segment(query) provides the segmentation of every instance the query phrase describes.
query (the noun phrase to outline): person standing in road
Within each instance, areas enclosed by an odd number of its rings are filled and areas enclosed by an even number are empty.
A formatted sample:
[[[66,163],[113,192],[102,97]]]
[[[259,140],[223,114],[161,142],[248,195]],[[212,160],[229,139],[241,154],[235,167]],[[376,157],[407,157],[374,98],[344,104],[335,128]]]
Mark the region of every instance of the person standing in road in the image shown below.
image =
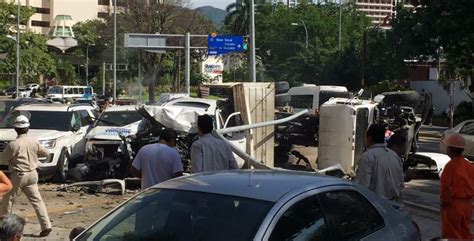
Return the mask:
[[[470,228],[472,212],[472,200],[474,196],[474,165],[464,158],[462,154],[466,146],[464,137],[458,134],[453,134],[444,139],[443,142],[447,147],[447,154],[451,159],[445,166],[440,179],[441,189],[440,193],[441,211],[441,234],[443,239],[453,239],[472,240],[473,236],[470,232]]]
[[[402,198],[402,191],[404,187],[404,178],[402,164],[398,155],[384,144],[385,138],[385,127],[379,124],[372,124],[367,131],[366,140],[366,145],[367,149],[363,154],[359,161],[356,171],[355,183],[359,184],[366,187],[370,190],[387,199],[401,202]]]
[[[203,115],[198,117],[197,124],[199,139],[192,144],[190,156],[191,160],[191,172],[194,173],[209,171],[236,169],[238,168],[238,166],[229,144],[215,137],[211,134],[213,130],[213,119],[208,115]]]
[[[13,187],[11,182],[5,174],[1,171],[0,172],[0,197],[4,196],[5,194],[9,192],[12,188]]]
[[[159,138],[159,143],[150,144],[146,145],[140,149],[133,162],[131,168],[131,174],[137,177],[141,177],[141,186],[143,190],[154,185],[172,178],[182,176],[183,174],[183,168],[181,159],[178,151],[175,149],[177,136],[175,131],[171,129],[164,129]]]
[[[21,189],[32,205],[40,222],[41,229],[40,236],[43,237],[48,236],[52,230],[50,221],[46,207],[43,201],[38,188],[38,174],[36,170],[39,162],[38,157],[47,157],[49,153],[38,141],[28,136],[29,121],[27,117],[20,114],[15,120],[14,123],[15,130],[18,134],[17,139],[9,143],[4,150],[5,155],[8,159],[8,163],[12,172],[11,179],[13,186],[12,190],[3,198],[0,213],[0,215],[12,212],[12,208],[15,200]]]

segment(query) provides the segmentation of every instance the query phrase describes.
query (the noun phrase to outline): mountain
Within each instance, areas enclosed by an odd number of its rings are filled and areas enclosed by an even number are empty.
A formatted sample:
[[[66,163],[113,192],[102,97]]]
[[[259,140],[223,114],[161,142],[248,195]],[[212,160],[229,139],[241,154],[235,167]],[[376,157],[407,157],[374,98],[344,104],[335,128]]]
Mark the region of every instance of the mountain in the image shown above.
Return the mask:
[[[224,20],[228,13],[224,10],[210,6],[205,6],[194,9],[197,11],[203,16],[211,21],[212,21],[215,26],[220,27],[224,25]]]

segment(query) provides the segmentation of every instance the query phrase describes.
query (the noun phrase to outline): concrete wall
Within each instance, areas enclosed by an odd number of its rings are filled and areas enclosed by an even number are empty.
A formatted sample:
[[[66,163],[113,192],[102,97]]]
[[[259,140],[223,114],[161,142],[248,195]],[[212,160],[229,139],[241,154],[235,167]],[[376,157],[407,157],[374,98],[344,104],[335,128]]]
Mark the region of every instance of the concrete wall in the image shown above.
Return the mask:
[[[450,100],[449,96],[449,92],[442,87],[437,81],[433,80],[429,81],[410,81],[410,87],[415,90],[421,93],[422,92],[432,93],[433,99],[433,105],[435,109],[434,112],[436,114],[442,114],[447,108],[449,104]],[[473,101],[467,93],[466,89],[462,89],[458,81],[455,86],[454,97],[454,105],[457,106],[460,102],[465,101],[469,101],[467,102]]]

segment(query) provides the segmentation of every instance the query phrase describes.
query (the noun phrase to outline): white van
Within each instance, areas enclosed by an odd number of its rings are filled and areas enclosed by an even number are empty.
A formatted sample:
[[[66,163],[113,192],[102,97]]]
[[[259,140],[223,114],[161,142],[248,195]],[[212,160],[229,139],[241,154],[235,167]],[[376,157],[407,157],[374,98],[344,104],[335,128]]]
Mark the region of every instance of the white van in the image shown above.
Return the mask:
[[[290,106],[293,107],[294,113],[302,110],[307,109],[309,114],[315,115],[319,113],[319,106],[330,99],[330,98],[337,97],[349,98],[351,94],[346,87],[340,86],[317,86],[313,84],[304,84],[298,87],[293,87],[289,89],[288,94],[290,97]]]

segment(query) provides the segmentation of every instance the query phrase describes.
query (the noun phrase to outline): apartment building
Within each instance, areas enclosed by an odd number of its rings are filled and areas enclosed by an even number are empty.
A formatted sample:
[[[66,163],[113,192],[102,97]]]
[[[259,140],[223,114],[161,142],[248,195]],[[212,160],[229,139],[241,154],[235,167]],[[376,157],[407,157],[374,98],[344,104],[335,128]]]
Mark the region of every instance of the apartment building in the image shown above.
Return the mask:
[[[315,4],[322,4],[330,2],[333,3],[340,3],[344,4],[352,2],[357,6],[358,10],[366,14],[366,16],[370,18],[373,25],[382,25],[390,20],[390,17],[396,14],[396,6],[399,4],[403,4],[404,7],[413,8],[415,7],[410,4],[410,0],[307,0],[308,3]],[[282,4],[286,5],[290,7],[295,7],[303,1],[301,0],[257,0],[256,3]],[[243,0],[237,0],[238,2]]]
[[[414,6],[410,4],[409,0],[349,0],[354,1],[359,11],[364,12],[366,16],[370,18],[373,25],[383,25],[389,22],[392,16],[396,15],[396,8],[399,4],[403,4],[404,7],[410,8],[414,8]]]
[[[55,21],[57,16],[70,16],[73,24],[77,22],[93,19],[108,17],[113,10],[113,0],[20,0],[20,5],[30,7],[34,9],[35,13],[26,24],[26,26],[21,26],[21,28],[30,30],[42,34],[46,35],[50,34],[52,29],[57,21]],[[125,2],[125,0],[117,0],[117,6],[122,6]],[[19,0],[0,0],[1,1],[17,3]]]

